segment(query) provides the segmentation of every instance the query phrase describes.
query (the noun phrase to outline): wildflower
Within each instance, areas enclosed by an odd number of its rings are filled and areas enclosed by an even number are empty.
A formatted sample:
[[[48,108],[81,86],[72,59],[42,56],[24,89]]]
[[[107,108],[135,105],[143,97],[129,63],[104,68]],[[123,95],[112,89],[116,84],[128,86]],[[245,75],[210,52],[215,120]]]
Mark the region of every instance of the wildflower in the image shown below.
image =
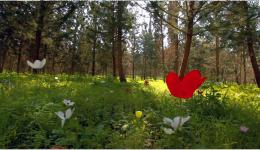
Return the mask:
[[[245,133],[247,133],[249,129],[250,128],[248,128],[244,126],[240,126],[240,132]]]
[[[171,95],[180,98],[186,98],[184,99],[190,98],[192,97],[195,90],[199,88],[206,79],[206,78],[201,76],[201,74],[199,70],[192,70],[182,78],[180,78],[177,74],[173,72],[169,72],[169,73],[166,78],[166,82],[169,90],[170,90]]]
[[[39,60],[35,60],[34,63],[32,63],[28,60],[27,59],[27,63],[31,68],[36,69],[42,69],[46,63],[46,59],[45,58],[41,61]]]
[[[145,80],[144,83],[145,86],[148,86],[149,85],[149,81],[147,80]]]
[[[165,127],[162,128],[163,130],[166,134],[171,134],[175,132],[170,128],[163,128]]]
[[[65,112],[59,111],[60,112],[55,112],[55,113],[61,120],[61,127],[63,127],[65,123],[65,121],[71,117],[75,109],[72,109],[71,108],[67,109]]]
[[[168,125],[169,125],[174,129],[176,130],[178,128],[182,126],[184,126],[182,125],[190,119],[190,116],[184,117],[183,117],[178,116],[173,119],[173,120],[169,118],[165,117],[163,118],[163,122]]]
[[[128,124],[124,124],[122,127],[122,130],[125,131],[128,129],[129,125]]]
[[[140,119],[142,116],[142,111],[136,111],[135,114],[138,119]]]
[[[55,77],[55,80],[58,80],[58,77]]]
[[[63,102],[66,106],[73,106],[74,104],[75,103],[70,100],[64,99]]]

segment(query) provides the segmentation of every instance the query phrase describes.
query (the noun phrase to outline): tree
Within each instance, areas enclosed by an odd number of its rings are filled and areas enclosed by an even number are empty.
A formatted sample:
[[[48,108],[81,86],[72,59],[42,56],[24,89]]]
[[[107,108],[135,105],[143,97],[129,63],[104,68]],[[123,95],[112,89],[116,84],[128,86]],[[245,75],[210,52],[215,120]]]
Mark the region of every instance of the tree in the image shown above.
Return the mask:
[[[122,41],[123,43],[122,39],[123,33],[122,29],[123,25],[123,18],[122,16],[124,12],[124,10],[126,6],[126,2],[118,1],[117,6],[117,42],[118,58],[118,69],[120,82],[126,82],[126,80],[123,68],[123,61],[122,63],[123,58],[123,54]]]
[[[249,11],[249,6],[247,2],[243,2],[242,1],[245,12],[246,18],[246,40],[248,49],[248,53],[250,57],[251,63],[253,68],[256,81],[257,84],[260,89],[260,73],[256,58],[256,56],[254,51],[253,42],[254,44],[253,37],[253,27],[254,23],[252,23],[251,19],[252,19],[251,17],[255,15],[250,14]]]

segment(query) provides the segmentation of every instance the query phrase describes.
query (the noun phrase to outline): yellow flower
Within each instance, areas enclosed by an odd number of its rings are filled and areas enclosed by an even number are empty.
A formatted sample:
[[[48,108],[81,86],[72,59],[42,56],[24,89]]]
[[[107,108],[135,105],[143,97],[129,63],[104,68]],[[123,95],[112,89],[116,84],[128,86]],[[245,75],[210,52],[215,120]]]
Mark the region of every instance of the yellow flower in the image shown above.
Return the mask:
[[[136,111],[135,114],[138,119],[140,119],[142,116],[142,111]]]
[[[206,92],[203,92],[202,95],[204,97],[206,97]]]

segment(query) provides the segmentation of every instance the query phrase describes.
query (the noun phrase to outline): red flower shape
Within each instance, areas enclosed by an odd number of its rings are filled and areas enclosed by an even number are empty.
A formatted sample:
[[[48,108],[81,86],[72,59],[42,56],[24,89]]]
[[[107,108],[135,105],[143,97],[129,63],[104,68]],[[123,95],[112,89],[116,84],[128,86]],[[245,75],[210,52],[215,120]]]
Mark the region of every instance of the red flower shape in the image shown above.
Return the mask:
[[[185,78],[180,79],[177,74],[173,72],[169,72],[166,78],[166,82],[171,94],[172,95],[179,98],[186,98],[184,99],[190,98],[192,97],[195,90],[199,88],[206,79],[206,78],[201,76],[201,74],[199,70],[192,70],[183,77]]]

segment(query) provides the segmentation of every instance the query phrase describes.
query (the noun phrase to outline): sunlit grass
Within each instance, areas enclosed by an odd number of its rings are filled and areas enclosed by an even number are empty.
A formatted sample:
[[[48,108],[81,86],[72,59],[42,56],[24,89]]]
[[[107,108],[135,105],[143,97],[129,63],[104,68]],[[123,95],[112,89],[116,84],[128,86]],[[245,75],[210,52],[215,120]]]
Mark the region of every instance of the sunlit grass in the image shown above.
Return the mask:
[[[180,99],[172,97],[169,92],[165,83],[161,80],[148,80],[150,85],[144,85],[144,80],[135,80],[128,79],[128,83],[121,84],[116,80],[111,77],[105,77],[99,76],[93,77],[86,75],[69,75],[65,74],[53,75],[44,74],[38,75],[27,74],[3,73],[0,77],[0,148],[50,148],[57,145],[67,148],[260,148],[260,89],[253,85],[239,85],[231,83],[226,84],[207,81],[201,88],[204,94],[200,95],[195,92],[194,97],[180,103]],[[191,119],[183,126],[181,130],[169,135],[165,134],[162,129],[163,125],[163,117],[168,117],[173,118],[180,115],[191,116]],[[70,119],[66,123],[62,129],[60,125],[60,120],[54,112],[66,110],[62,102],[65,99],[69,99],[75,102],[75,111]],[[248,133],[241,133],[238,128],[243,125],[249,128]],[[142,111],[142,117],[136,118],[135,111]]]

